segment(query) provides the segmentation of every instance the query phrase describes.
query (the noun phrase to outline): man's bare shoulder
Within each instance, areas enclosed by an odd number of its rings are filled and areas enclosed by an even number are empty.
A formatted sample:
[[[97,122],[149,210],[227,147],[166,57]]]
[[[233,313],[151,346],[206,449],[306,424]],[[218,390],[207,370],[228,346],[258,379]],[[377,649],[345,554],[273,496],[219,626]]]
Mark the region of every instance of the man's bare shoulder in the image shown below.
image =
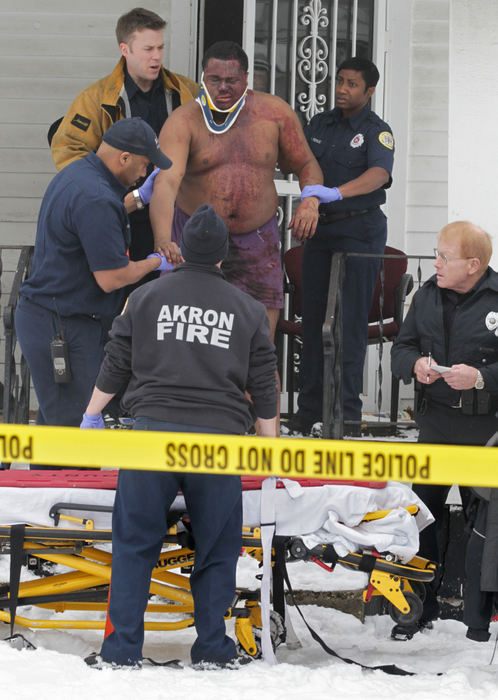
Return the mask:
[[[248,101],[250,106],[255,109],[266,112],[268,117],[273,118],[284,118],[294,113],[290,105],[278,96],[263,92],[250,90],[247,95],[251,98]]]
[[[173,110],[165,122],[163,127],[163,131],[188,131],[193,128],[197,128],[202,121],[202,113],[199,105],[195,100],[191,100]]]
[[[176,119],[182,119],[186,116],[193,116],[197,115],[201,116],[201,110],[199,105],[195,99],[193,99],[181,105],[174,109],[168,117],[168,120],[174,117]]]
[[[263,103],[270,104],[284,108],[290,109],[290,106],[281,98],[275,95],[268,93],[260,91],[253,90],[249,90],[248,93],[249,95],[253,95],[254,100],[258,103]]]

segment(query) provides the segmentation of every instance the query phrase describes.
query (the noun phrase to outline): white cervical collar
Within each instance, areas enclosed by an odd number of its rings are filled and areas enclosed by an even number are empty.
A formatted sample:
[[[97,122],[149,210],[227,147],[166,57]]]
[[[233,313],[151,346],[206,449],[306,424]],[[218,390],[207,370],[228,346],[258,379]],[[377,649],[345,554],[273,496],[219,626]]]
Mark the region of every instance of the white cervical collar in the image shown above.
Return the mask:
[[[202,76],[200,86],[199,93],[196,99],[201,108],[205,123],[209,131],[216,134],[222,134],[229,130],[236,120],[240,112],[244,105],[247,92],[247,88],[237,102],[231,107],[225,110],[219,109],[215,106],[210,96]],[[214,120],[212,111],[228,114],[225,120],[222,124],[217,124]]]

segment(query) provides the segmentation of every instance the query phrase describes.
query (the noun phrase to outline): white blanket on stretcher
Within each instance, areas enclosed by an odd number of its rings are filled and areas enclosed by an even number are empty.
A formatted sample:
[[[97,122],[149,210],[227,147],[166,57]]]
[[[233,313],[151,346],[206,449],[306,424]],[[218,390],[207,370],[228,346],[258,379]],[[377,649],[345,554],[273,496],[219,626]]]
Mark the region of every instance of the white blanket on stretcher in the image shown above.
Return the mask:
[[[340,555],[366,547],[375,547],[379,552],[388,551],[398,555],[404,561],[408,561],[418,552],[418,532],[433,521],[431,513],[408,485],[390,481],[385,488],[377,489],[345,485],[327,485],[303,488],[298,482],[284,480],[286,487],[271,491],[275,499],[276,535],[301,536],[309,548],[321,543],[331,543]],[[34,526],[54,527],[54,521],[48,513],[55,503],[71,503],[112,506],[115,494],[113,490],[66,488],[26,488],[6,487],[0,490],[0,525],[24,523]],[[243,491],[243,523],[251,527],[260,526],[261,490]],[[81,510],[70,510],[66,508],[61,511],[63,515],[91,519],[95,529],[111,530],[111,514]],[[386,517],[368,522],[361,522],[365,514],[379,510],[391,510]],[[68,529],[84,528],[84,526],[61,518],[58,527]],[[410,505],[417,505],[420,511],[414,518],[404,508]],[[184,507],[183,497],[178,496],[173,506]]]
[[[318,544],[331,543],[341,557],[348,552],[366,548],[374,548],[380,552],[388,551],[399,556],[406,563],[419,551],[419,531],[434,521],[433,515],[407,484],[389,481],[385,488],[378,489],[345,485],[328,485],[306,488],[295,482],[284,480],[285,488],[273,491],[275,502],[275,535],[301,536],[307,547],[311,549]],[[244,524],[253,526],[258,524],[260,519],[260,491],[252,491],[244,493]],[[380,510],[390,511],[385,517],[367,522],[361,522],[366,514]],[[410,505],[416,505],[419,509],[416,516],[411,516],[405,508]]]

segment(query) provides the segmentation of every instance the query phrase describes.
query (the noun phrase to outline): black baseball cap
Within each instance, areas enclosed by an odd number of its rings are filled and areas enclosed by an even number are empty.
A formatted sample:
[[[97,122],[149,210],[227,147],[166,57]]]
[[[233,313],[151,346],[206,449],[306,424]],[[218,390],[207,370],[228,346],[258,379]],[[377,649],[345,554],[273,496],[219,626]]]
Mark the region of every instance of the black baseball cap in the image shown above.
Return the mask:
[[[133,154],[147,156],[152,163],[157,167],[163,170],[169,169],[172,165],[172,161],[160,150],[158,140],[153,130],[148,123],[139,117],[133,117],[118,120],[103,134],[103,141],[113,147]]]

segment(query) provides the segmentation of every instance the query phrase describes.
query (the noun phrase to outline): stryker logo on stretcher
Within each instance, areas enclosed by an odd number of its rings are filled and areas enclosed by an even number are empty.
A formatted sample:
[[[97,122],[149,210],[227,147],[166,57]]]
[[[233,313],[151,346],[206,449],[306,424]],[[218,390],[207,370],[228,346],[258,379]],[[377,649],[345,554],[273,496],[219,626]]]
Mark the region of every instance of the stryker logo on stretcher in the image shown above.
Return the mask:
[[[158,316],[157,325],[157,340],[164,340],[166,335],[173,334],[176,340],[187,342],[196,342],[213,345],[228,350],[234,318],[234,314],[210,309],[205,310],[201,308],[187,305],[163,305]]]

